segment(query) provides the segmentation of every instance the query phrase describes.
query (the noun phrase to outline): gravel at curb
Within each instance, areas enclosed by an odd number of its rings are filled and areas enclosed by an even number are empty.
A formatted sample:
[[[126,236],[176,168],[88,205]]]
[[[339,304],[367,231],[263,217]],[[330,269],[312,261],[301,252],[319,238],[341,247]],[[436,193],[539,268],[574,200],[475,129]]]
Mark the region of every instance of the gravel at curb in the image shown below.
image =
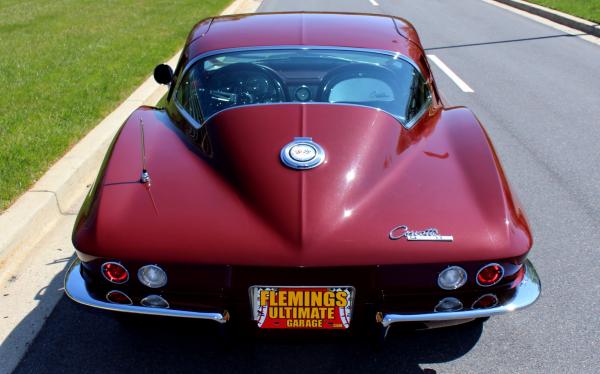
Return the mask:
[[[583,19],[558,11],[524,1],[518,0],[493,0],[513,7],[539,16],[560,24],[576,29],[588,34],[600,37],[600,24]]]

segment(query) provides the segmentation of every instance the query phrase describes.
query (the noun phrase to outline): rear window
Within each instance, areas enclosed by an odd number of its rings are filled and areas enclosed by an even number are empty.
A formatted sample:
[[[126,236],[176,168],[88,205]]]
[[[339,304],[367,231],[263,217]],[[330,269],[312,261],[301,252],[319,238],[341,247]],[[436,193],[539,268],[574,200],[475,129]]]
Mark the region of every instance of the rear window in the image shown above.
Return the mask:
[[[175,96],[178,105],[199,123],[221,111],[235,106],[283,103],[323,103],[366,106],[383,110],[397,118],[405,126],[410,127],[430,103],[430,94],[427,84],[420,73],[411,63],[399,56],[382,53],[352,50],[298,48],[294,49],[260,49],[222,53],[208,56],[193,63],[178,84]]]

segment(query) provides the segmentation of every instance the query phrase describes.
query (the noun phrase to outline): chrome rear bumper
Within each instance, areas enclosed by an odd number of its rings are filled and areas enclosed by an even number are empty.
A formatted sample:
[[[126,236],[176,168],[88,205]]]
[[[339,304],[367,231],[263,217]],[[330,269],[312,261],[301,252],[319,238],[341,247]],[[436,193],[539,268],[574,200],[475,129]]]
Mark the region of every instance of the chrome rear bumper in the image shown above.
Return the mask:
[[[536,271],[530,261],[526,260],[524,264],[525,270],[524,278],[517,287],[514,296],[501,305],[486,309],[463,310],[454,312],[438,312],[419,314],[384,314],[381,323],[385,328],[394,323],[407,322],[426,322],[460,320],[468,320],[507,313],[524,308],[534,303],[541,294],[541,284]],[[64,288],[67,296],[76,302],[92,307],[108,310],[131,313],[211,320],[220,323],[226,323],[229,318],[227,312],[219,313],[199,312],[183,310],[116,304],[94,298],[88,291],[85,281],[81,274],[81,265],[79,260],[75,260],[67,271]]]
[[[225,323],[228,319],[225,313],[209,313],[163,308],[155,308],[140,306],[115,304],[96,299],[88,292],[86,284],[81,274],[81,265],[79,260],[75,260],[71,265],[66,274],[64,289],[68,297],[77,302],[89,306],[107,310],[132,313],[149,315],[166,316],[211,320],[220,323]]]
[[[529,260],[524,261],[525,271],[524,278],[517,287],[513,298],[500,305],[486,309],[482,309],[464,310],[452,312],[437,312],[421,314],[384,314],[381,323],[385,328],[394,323],[405,322],[422,322],[435,321],[466,320],[492,316],[510,312],[524,308],[532,304],[537,300],[541,293],[541,284],[539,278],[535,269]]]

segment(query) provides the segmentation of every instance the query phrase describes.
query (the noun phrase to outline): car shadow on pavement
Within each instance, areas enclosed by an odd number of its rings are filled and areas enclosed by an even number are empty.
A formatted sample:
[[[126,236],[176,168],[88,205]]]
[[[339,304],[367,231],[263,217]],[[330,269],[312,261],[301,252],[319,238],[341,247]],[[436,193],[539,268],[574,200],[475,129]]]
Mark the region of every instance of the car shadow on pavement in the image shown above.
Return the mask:
[[[36,306],[21,320],[16,325],[4,339],[0,345],[0,373],[9,373],[12,367],[17,364],[20,356],[27,348],[35,334],[43,325],[47,318],[52,314],[56,303],[64,297],[63,286],[63,281],[67,265],[73,260],[74,256],[59,258],[45,265],[65,265],[58,273],[48,284],[37,291],[33,297]],[[11,319],[19,318],[19,314],[15,312],[12,308],[0,308],[0,322],[11,323]],[[23,298],[30,296],[20,295],[16,295],[12,292],[7,292],[0,295],[2,303],[9,303],[22,302]]]
[[[427,364],[451,361],[464,355],[474,347],[482,334],[482,322],[473,322],[460,326],[424,331],[406,331],[391,329],[384,346],[377,350],[373,341],[362,334],[327,335],[323,333],[258,336],[247,333],[237,333],[225,342],[219,338],[219,325],[214,322],[140,316],[136,319],[120,318],[112,313],[80,306],[63,297],[14,373],[42,373],[59,372],[63,373],[127,372],[225,373],[236,372],[360,373],[369,372],[436,373]]]

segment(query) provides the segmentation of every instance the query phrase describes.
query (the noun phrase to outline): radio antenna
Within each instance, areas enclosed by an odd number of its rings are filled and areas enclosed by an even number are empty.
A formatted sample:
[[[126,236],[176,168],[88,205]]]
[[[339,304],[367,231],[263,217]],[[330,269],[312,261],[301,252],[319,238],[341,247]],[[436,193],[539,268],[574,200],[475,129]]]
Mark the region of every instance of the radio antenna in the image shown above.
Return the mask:
[[[149,186],[151,181],[150,176],[146,168],[145,146],[144,131],[144,126],[142,118],[140,118],[139,125],[140,125],[141,141],[141,153],[142,171],[140,179],[140,182]]]

